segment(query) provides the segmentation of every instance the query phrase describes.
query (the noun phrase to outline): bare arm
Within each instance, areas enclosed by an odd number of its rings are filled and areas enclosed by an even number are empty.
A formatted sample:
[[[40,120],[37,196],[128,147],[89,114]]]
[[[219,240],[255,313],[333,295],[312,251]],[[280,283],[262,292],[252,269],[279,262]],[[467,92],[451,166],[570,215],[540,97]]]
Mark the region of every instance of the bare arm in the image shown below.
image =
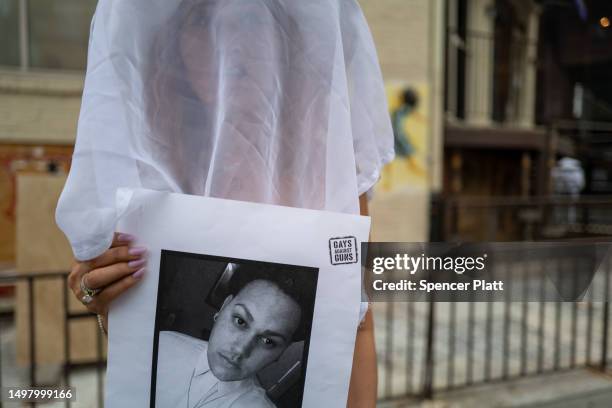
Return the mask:
[[[364,321],[358,330],[356,340],[352,371],[349,390],[349,394],[347,408],[373,408],[376,406],[377,388],[377,371],[373,320],[371,311],[368,311]],[[360,196],[360,209],[362,215],[368,215],[368,207],[366,194]]]

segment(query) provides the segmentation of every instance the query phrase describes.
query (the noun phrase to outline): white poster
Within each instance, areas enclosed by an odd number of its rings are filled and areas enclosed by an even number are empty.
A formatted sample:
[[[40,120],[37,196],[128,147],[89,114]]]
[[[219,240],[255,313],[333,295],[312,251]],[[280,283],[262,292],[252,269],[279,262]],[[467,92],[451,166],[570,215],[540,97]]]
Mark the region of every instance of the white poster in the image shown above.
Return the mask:
[[[184,407],[306,407],[345,407],[361,298],[360,244],[368,239],[370,221],[368,217],[140,190],[134,192],[122,191],[126,208],[118,230],[136,236],[138,245],[148,248],[147,271],[143,281],[114,303],[110,312],[106,407]]]

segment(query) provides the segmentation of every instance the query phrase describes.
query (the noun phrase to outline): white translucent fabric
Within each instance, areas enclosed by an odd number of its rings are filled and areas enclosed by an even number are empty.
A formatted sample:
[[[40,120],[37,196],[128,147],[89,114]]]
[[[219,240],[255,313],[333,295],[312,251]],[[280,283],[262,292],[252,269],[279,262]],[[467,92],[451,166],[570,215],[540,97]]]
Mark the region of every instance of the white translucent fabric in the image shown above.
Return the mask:
[[[92,23],[87,72],[72,167],[57,208],[57,223],[70,240],[76,259],[93,259],[109,247],[120,211],[115,194],[120,187],[144,188],[231,199],[351,213],[358,213],[358,197],[376,183],[382,165],[393,158],[393,139],[381,74],[372,38],[356,0],[100,0]]]

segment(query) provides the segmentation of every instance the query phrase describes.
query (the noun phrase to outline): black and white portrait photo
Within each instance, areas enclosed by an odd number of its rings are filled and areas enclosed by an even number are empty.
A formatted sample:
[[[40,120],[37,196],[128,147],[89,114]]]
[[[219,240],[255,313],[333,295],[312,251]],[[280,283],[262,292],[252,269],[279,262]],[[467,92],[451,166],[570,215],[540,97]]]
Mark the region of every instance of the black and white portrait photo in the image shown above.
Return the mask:
[[[318,268],[260,262],[185,253],[163,250],[161,256],[155,328],[151,385],[151,407],[164,408],[215,408],[219,407],[278,408],[301,407],[318,276]]]

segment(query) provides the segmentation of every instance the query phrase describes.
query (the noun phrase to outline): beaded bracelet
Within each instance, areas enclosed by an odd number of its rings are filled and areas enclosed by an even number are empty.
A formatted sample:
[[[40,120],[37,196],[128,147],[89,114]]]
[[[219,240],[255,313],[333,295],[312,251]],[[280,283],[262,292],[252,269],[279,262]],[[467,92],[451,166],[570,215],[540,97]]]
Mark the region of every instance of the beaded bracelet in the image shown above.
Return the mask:
[[[97,318],[98,325],[100,329],[105,336],[109,335],[108,334],[105,328],[104,328],[102,316],[99,314],[98,313]]]

